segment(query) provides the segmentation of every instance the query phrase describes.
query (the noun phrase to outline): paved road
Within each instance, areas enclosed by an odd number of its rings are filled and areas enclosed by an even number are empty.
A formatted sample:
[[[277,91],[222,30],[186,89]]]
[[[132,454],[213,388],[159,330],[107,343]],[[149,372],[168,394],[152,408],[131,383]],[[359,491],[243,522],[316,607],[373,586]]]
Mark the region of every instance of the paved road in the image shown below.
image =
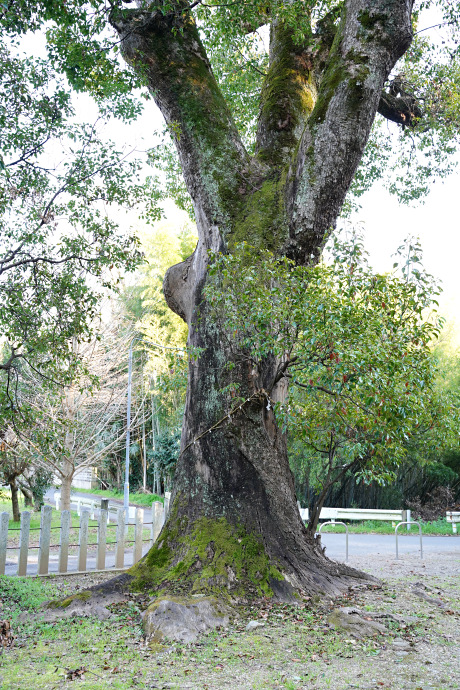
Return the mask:
[[[395,535],[349,534],[349,556],[355,555],[359,556],[377,554],[395,556]],[[427,554],[435,552],[452,552],[460,554],[460,535],[453,536],[423,536],[423,552]],[[326,555],[334,559],[341,560],[345,559],[345,534],[332,534],[322,533],[322,544],[326,546]],[[419,535],[398,534],[398,548],[400,556],[407,553],[419,554]]]
[[[7,557],[5,568],[5,575],[17,575],[17,556],[12,557]],[[27,567],[27,575],[37,575],[37,563],[38,559],[37,555],[29,555]],[[49,573],[58,573],[58,549],[54,549],[50,555],[49,568]],[[78,555],[70,555],[68,561],[68,569],[69,573],[76,572],[78,567]],[[106,570],[110,572],[110,569],[115,567],[115,556],[114,552],[107,552],[106,557]],[[96,566],[96,555],[95,552],[93,554],[89,553],[87,559],[87,570],[95,570]],[[132,550],[125,550],[125,557],[124,566],[127,567],[131,566],[133,557]],[[146,544],[143,549],[144,555],[148,550],[149,546]]]
[[[349,556],[363,556],[382,555],[395,556],[395,538],[391,535],[378,535],[354,534],[349,536]],[[460,555],[460,536],[446,537],[424,536],[423,541],[423,548],[424,554],[437,553],[455,553]],[[343,561],[345,557],[345,534],[322,534],[322,542],[326,547],[326,555],[336,560]],[[419,554],[419,540],[418,536],[405,535],[398,539],[400,556],[408,553]],[[5,575],[15,575],[17,570],[17,558],[7,558]],[[36,574],[37,568],[37,555],[30,554],[28,565],[28,575]],[[58,557],[57,549],[50,556],[50,572],[58,572]],[[107,569],[114,568],[114,554],[109,552],[106,558]],[[77,556],[69,556],[69,570],[77,570]],[[125,566],[132,565],[132,552],[128,549],[125,553]],[[95,555],[88,554],[88,569],[95,569]],[[143,548],[144,553],[149,549],[147,544]]]

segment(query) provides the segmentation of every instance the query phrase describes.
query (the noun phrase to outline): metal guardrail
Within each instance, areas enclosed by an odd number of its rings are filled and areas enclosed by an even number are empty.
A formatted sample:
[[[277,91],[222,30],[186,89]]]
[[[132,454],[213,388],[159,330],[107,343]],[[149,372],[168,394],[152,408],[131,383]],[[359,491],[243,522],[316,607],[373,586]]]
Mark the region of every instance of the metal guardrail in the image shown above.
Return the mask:
[[[411,510],[363,509],[347,508],[336,508],[322,507],[320,514],[320,519],[335,522],[338,520],[358,520],[363,521],[367,520],[388,521],[399,521],[404,520],[409,526],[411,522]],[[309,512],[308,508],[301,508],[299,504],[300,515],[303,521],[309,520]]]
[[[345,522],[339,521],[329,521],[322,523],[319,528],[318,533],[320,534],[323,527],[330,524],[336,525],[339,524],[345,526],[346,532],[346,555],[345,560],[347,563],[348,559],[348,527]]]
[[[398,530],[400,526],[404,524],[408,524],[407,522],[403,521],[402,520],[395,528],[396,553],[396,559],[399,559],[398,544]],[[417,524],[419,528],[420,546],[420,558],[423,559],[423,554],[422,535],[421,524],[417,521],[413,521],[409,524]]]
[[[452,523],[452,529],[454,534],[457,534],[457,522],[460,522],[460,511],[446,511],[446,521]]]

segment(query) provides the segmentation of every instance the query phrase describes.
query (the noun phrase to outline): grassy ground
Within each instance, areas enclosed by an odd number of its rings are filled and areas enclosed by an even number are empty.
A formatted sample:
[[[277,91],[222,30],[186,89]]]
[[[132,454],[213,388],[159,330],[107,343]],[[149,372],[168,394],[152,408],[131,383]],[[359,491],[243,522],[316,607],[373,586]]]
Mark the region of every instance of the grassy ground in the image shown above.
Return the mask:
[[[0,577],[0,597],[3,601],[3,617],[11,620],[16,640],[12,648],[5,649],[0,657],[0,686],[6,690],[69,690],[77,687],[81,690],[138,689],[209,690],[266,690],[282,688],[286,690],[346,690],[354,688],[382,690],[452,690],[460,688],[459,670],[452,662],[458,649],[458,569],[435,574],[443,558],[438,557],[422,566],[417,559],[398,562],[397,577],[390,577],[385,585],[355,590],[334,601],[305,599],[297,606],[274,604],[266,599],[240,611],[227,628],[202,637],[198,643],[186,645],[177,643],[161,650],[151,648],[143,642],[140,611],[143,606],[136,598],[112,607],[112,618],[106,621],[78,617],[51,623],[44,622],[40,605],[45,601],[94,584],[94,578],[55,578],[48,580]],[[386,632],[360,641],[335,630],[328,622],[329,611],[337,606],[357,606],[362,610],[401,614],[401,623],[385,620]],[[427,601],[415,595],[414,583],[422,578],[427,584]],[[264,624],[253,631],[245,631],[250,619]],[[395,640],[406,641],[410,651],[403,651],[393,644]]]
[[[130,493],[130,503],[150,507],[154,501],[164,502],[164,498],[154,494],[134,493]],[[79,489],[75,488],[71,490],[75,493],[84,493],[97,495],[106,498],[111,498],[119,500],[123,500],[124,494],[121,492],[114,490],[88,489]]]

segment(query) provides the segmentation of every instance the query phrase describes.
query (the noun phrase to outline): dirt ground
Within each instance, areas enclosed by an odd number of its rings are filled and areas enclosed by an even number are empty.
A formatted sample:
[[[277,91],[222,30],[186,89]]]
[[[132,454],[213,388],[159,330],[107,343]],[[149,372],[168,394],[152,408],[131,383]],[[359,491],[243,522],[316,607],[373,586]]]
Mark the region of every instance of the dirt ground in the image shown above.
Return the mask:
[[[68,689],[149,688],[187,690],[256,690],[282,688],[289,690],[352,690],[454,690],[460,688],[460,596],[460,548],[458,553],[429,554],[422,561],[415,555],[405,555],[399,560],[380,556],[369,558],[350,557],[350,564],[382,579],[382,585],[354,588],[335,601],[306,599],[298,606],[281,605],[265,600],[242,612],[226,628],[205,636],[196,644],[176,644],[163,648],[151,648],[143,641],[140,614],[144,602],[134,598],[128,605],[115,607],[108,621],[71,619],[50,625],[40,624],[40,611],[31,611],[26,625],[24,613],[10,615],[17,636],[13,648],[4,650],[0,663],[0,689],[5,690],[47,690]],[[353,607],[366,619],[376,618],[385,627],[382,631],[361,639],[332,626],[330,614],[339,607]],[[48,586],[62,593],[81,590],[107,576],[54,577]],[[245,630],[250,620],[261,624],[253,630]],[[4,614],[8,614],[8,603],[4,595]],[[18,610],[26,605],[18,601]]]

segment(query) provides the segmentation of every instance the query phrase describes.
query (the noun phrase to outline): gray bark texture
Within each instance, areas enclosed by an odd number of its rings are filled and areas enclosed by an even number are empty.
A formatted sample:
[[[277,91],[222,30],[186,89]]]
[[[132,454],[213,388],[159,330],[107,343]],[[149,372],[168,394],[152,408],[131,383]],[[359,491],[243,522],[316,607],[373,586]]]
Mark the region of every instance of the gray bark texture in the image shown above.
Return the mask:
[[[192,16],[182,10],[164,16],[153,6],[112,15],[111,22],[119,33],[124,59],[146,76],[149,88],[167,123],[175,125],[176,144],[187,188],[194,203],[199,240],[193,256],[168,270],[163,287],[168,305],[189,324],[189,344],[201,353],[191,361],[180,453],[174,484],[171,515],[155,548],[157,552],[168,543],[175,552],[170,570],[187,561],[187,538],[198,524],[222,523],[255,536],[268,560],[283,576],[269,579],[272,592],[283,598],[292,588],[309,592],[335,592],[362,574],[328,560],[300,519],[283,435],[277,425],[267,397],[277,398],[277,362],[267,361],[265,371],[256,372],[238,360],[231,376],[240,383],[240,394],[248,401],[234,413],[230,395],[221,392],[230,380],[224,364],[231,358],[221,334],[209,320],[201,292],[207,278],[209,250],[228,252],[242,240],[289,256],[302,265],[316,261],[338,216],[365,147],[385,83],[397,60],[411,44],[411,0],[345,0],[339,21],[325,39],[319,36],[304,47],[295,44],[290,29],[274,17],[271,26],[270,65],[261,96],[256,152],[252,158],[246,151],[212,71]],[[226,575],[212,573],[217,553],[211,532],[207,564],[201,556],[183,578],[200,569],[208,574],[199,579],[203,590],[219,583],[230,591],[238,587],[235,566],[229,553]]]

